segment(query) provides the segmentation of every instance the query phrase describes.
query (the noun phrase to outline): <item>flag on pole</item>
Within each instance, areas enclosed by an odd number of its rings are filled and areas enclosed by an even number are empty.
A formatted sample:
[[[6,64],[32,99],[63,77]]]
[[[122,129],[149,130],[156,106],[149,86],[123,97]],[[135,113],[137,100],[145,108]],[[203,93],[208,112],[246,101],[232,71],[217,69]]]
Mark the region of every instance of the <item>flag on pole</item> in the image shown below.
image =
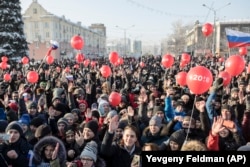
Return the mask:
[[[250,46],[250,33],[246,33],[234,30],[228,29],[227,28],[225,29],[228,42],[229,49],[230,48],[239,47]]]

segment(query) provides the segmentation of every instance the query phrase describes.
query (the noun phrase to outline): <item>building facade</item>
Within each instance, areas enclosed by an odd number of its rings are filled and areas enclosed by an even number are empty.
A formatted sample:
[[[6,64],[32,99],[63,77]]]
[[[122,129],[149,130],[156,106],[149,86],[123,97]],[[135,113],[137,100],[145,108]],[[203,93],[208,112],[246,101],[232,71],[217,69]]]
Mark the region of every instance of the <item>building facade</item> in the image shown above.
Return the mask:
[[[78,51],[74,50],[71,46],[70,42],[71,38],[75,35],[79,35],[83,38],[84,42],[84,46],[81,51],[85,56],[90,58],[94,57],[103,56],[106,54],[106,27],[102,24],[93,24],[88,27],[81,26],[81,22],[74,23],[64,17],[66,16],[59,17],[47,11],[39,4],[37,0],[33,0],[33,1],[23,15],[24,28],[24,32],[28,43],[29,43],[29,56],[31,59],[40,60],[45,56],[50,46],[50,40],[54,40],[59,43],[59,47],[56,51],[52,53],[54,57],[58,59],[67,58],[72,58],[76,55]]]

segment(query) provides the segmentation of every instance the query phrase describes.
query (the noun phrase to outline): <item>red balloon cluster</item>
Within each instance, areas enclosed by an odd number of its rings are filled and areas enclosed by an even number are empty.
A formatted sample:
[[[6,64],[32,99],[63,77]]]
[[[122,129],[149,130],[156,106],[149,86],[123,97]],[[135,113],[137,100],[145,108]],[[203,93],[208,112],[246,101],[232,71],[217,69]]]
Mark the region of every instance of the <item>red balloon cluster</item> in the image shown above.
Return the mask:
[[[181,71],[183,72],[179,72],[176,76],[176,84],[177,82],[180,86],[184,86],[188,83],[186,81],[187,73],[188,72]]]
[[[218,76],[219,78],[223,78],[223,86],[227,86],[231,81],[231,75],[226,71],[221,71]]]
[[[100,71],[103,77],[107,78],[108,77],[111,75],[111,68],[107,65],[102,65],[102,68],[101,66]]]
[[[205,37],[207,37],[212,34],[213,30],[213,25],[209,23],[205,23],[207,24],[204,24],[202,28],[202,32]]]
[[[8,73],[6,73],[6,75],[5,73],[3,77],[4,81],[6,81],[7,82],[11,80],[11,75]]]
[[[115,107],[120,104],[121,100],[121,94],[116,92],[111,92],[111,94],[109,96],[109,103],[114,107]]]
[[[38,73],[35,71],[29,71],[27,74],[27,81],[30,83],[36,83],[38,81],[39,77]]]
[[[161,64],[162,62],[163,67],[168,68],[169,68],[173,65],[174,61],[174,57],[172,55],[168,54],[167,54],[163,56],[162,59]]]
[[[232,76],[236,76],[243,72],[243,71],[245,68],[245,62],[243,58],[241,56],[237,55],[233,55],[231,56],[226,60],[225,65],[225,71],[226,71]]]
[[[81,36],[77,35],[76,35],[72,37],[71,40],[71,45],[74,49],[79,50],[81,50],[82,49],[84,45],[84,41]]]
[[[0,63],[0,68],[4,70],[6,69],[8,64],[6,63],[8,62],[4,62],[4,61]]]
[[[191,92],[197,95],[205,93],[211,86],[213,82],[213,77],[211,71],[205,67],[201,66],[197,66],[190,69],[187,75],[187,85]]]
[[[119,57],[118,60],[118,64],[121,65],[124,63],[124,59],[121,57]]]
[[[96,65],[97,62],[96,61],[91,61],[90,66],[91,64],[91,67],[97,66]]]
[[[109,59],[110,63],[114,64],[113,65],[118,61],[119,57],[118,53],[114,51],[109,54]]]
[[[239,54],[242,56],[247,55],[248,50],[247,49],[246,47],[240,47],[239,50]]]
[[[21,61],[22,61],[23,64],[28,64],[29,62],[29,58],[25,56],[24,56]]]
[[[84,60],[84,55],[82,53],[78,53],[75,58],[77,63],[82,63]]]

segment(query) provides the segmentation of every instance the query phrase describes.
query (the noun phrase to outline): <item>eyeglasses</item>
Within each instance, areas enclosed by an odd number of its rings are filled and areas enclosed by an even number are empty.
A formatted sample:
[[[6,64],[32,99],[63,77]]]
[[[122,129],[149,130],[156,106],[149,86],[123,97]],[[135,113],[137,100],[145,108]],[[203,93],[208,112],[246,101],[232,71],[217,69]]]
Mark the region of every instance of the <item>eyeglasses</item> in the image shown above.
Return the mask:
[[[87,158],[81,158],[82,161],[91,162],[93,161],[93,159]]]

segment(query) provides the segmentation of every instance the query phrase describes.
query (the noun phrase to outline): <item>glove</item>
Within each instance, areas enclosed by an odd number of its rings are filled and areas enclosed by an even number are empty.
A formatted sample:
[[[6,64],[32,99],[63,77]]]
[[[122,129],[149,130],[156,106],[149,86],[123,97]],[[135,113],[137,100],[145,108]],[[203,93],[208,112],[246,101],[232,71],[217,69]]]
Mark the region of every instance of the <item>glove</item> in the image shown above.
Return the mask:
[[[213,86],[214,87],[212,87],[214,91],[217,91],[223,87],[223,78],[218,78],[214,81]]]

